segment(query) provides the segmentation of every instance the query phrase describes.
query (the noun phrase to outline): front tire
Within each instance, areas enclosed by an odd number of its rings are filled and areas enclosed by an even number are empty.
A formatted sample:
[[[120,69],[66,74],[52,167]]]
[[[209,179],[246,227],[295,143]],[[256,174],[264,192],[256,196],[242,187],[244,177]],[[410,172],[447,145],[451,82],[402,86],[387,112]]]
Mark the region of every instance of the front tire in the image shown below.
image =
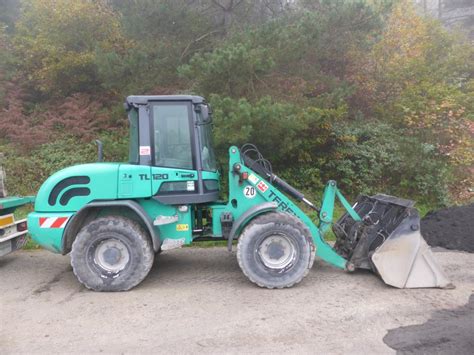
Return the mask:
[[[94,220],[83,227],[79,232],[72,246],[71,263],[74,273],[80,282],[90,289],[96,291],[126,291],[138,285],[148,274],[152,266],[154,258],[154,252],[147,234],[138,223],[127,218],[119,216],[108,216]]]
[[[297,218],[286,213],[275,212],[260,216],[251,221],[244,229],[239,239],[237,250],[237,258],[240,267],[249,280],[261,287],[271,288],[282,288],[291,287],[299,282],[307,275],[313,264],[315,256],[315,250],[309,229]]]

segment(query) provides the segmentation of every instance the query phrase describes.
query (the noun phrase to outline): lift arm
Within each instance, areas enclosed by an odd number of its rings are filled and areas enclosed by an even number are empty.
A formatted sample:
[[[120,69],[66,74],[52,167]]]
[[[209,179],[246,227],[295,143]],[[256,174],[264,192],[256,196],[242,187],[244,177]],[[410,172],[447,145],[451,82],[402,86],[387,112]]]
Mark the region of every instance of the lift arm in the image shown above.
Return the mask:
[[[350,216],[356,221],[361,221],[361,218],[341,193],[337,187],[336,181],[331,180],[326,184],[323,195],[321,208],[319,214],[320,223],[318,227],[322,235],[330,228],[332,224],[334,211],[335,202],[336,198],[340,201],[343,206]]]

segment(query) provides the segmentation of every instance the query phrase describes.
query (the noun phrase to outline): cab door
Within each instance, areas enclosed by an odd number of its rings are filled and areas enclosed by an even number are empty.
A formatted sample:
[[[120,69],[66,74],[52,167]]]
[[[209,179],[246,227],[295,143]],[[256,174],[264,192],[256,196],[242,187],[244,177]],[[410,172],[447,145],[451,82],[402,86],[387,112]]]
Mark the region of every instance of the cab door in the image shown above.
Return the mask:
[[[193,200],[192,196],[199,194],[198,187],[198,173],[196,167],[196,162],[193,111],[193,104],[189,101],[180,101],[162,102],[158,101],[150,104],[150,111],[152,130],[152,167],[151,171],[152,177],[152,190],[157,199],[162,202],[170,204],[189,203]]]

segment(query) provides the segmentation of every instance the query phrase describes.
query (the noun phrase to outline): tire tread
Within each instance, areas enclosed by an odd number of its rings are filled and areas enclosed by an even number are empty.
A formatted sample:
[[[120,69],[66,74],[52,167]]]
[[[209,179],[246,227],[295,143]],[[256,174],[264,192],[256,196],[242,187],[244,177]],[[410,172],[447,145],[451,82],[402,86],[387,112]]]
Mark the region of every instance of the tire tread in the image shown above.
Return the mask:
[[[245,276],[253,283],[263,288],[272,289],[278,289],[289,288],[301,282],[309,272],[313,265],[316,253],[309,229],[303,223],[298,217],[294,217],[287,213],[277,212],[270,212],[257,217],[246,225],[239,238],[239,243],[237,243],[237,257],[238,263]],[[264,224],[274,222],[277,218],[279,223],[293,225],[302,231],[307,240],[310,242],[311,248],[311,257],[308,266],[302,275],[291,283],[284,286],[273,286],[264,284],[253,278],[246,270],[243,264],[243,253],[242,246],[246,239],[252,238],[250,231],[250,226],[257,224]]]
[[[154,253],[152,245],[147,232],[141,227],[139,223],[123,216],[108,216],[95,219],[83,227],[79,232],[72,245],[71,258],[71,264],[74,274],[81,284],[83,284],[88,289],[96,291],[127,291],[139,284],[148,274],[153,264],[154,258]],[[113,225],[118,226],[124,229],[131,229],[139,240],[142,248],[143,261],[128,279],[129,282],[121,287],[115,287],[112,289],[100,289],[92,287],[87,282],[76,269],[81,266],[76,258],[79,258],[79,255],[81,248],[85,242],[81,237],[81,233],[92,227],[99,228]]]

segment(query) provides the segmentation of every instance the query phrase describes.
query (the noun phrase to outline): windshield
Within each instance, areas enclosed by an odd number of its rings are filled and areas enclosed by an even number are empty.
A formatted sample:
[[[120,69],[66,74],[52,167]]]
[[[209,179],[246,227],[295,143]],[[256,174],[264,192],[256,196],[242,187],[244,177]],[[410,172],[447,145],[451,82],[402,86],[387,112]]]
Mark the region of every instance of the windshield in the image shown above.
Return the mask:
[[[207,124],[202,124],[197,127],[199,127],[200,143],[202,166],[203,170],[210,171],[217,171],[217,164],[213,148],[212,139],[211,124],[209,123]]]

